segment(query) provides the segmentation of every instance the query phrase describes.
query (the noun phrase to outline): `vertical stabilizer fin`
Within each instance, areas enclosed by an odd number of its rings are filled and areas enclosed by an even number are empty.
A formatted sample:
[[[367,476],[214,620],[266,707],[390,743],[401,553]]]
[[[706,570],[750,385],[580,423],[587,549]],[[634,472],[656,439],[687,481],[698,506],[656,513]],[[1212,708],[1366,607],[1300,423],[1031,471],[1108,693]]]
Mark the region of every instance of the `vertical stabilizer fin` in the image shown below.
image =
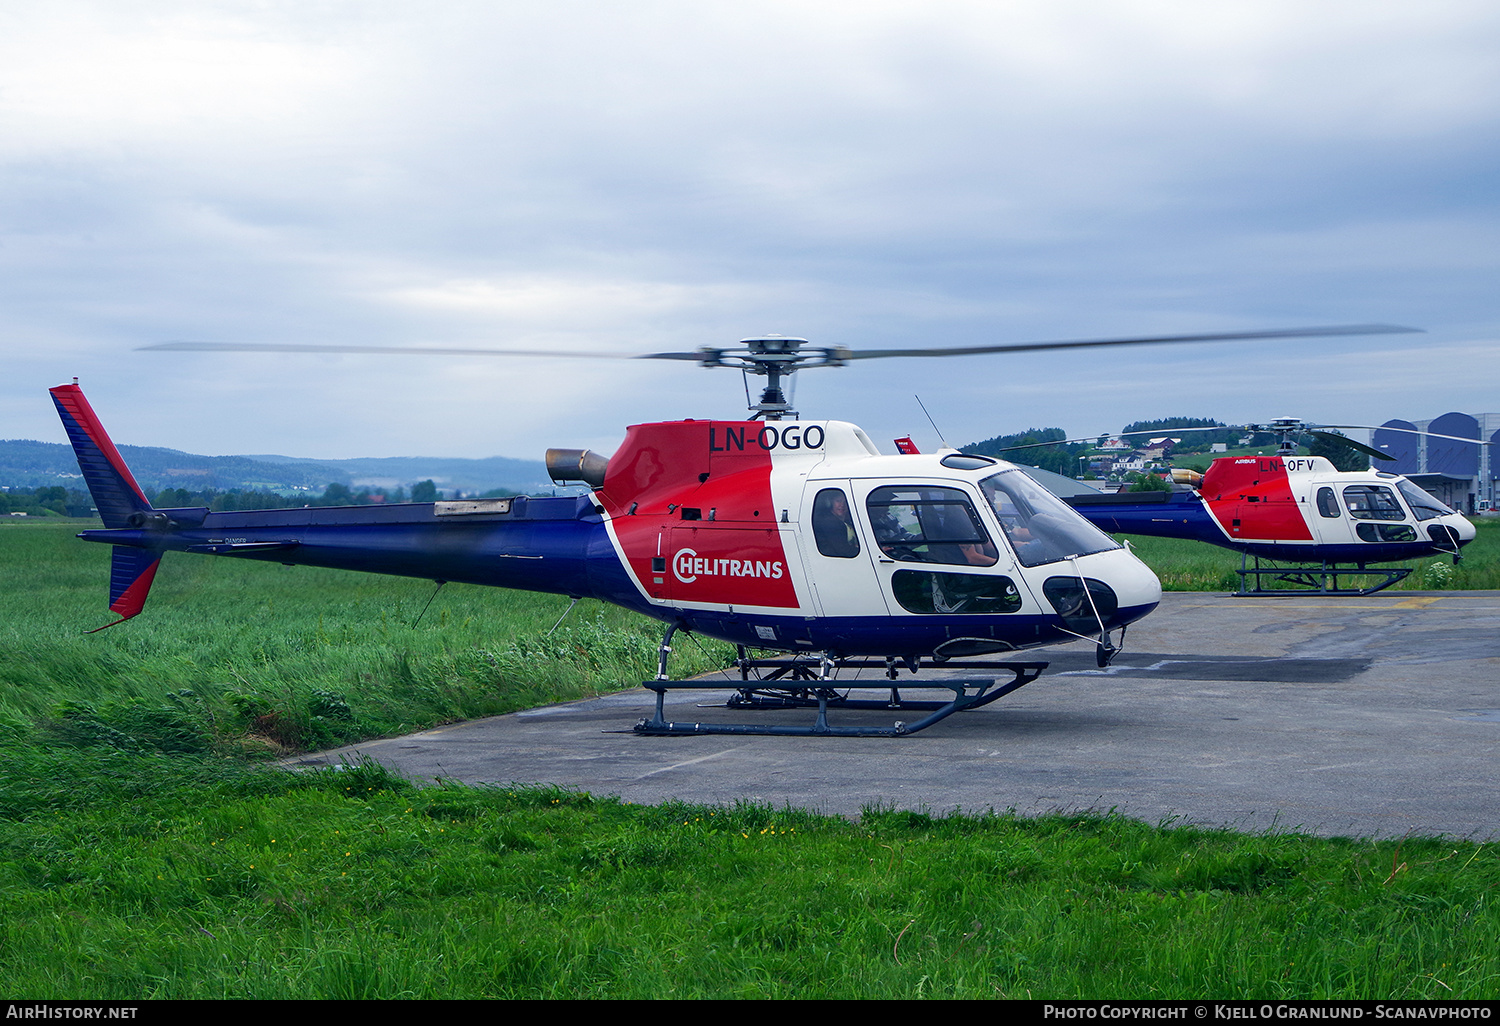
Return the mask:
[[[81,471],[106,528],[126,528],[131,514],[151,510],[150,504],[78,386],[74,383],[49,389],[76,455]]]
[[[152,507],[78,386],[72,384],[51,388],[51,394],[71,443],[92,498],[107,529],[130,528],[133,515],[152,512]],[[117,544],[112,550],[109,609],[119,615],[119,619],[87,633],[94,633],[134,617],[142,610],[161,559],[161,551]]]

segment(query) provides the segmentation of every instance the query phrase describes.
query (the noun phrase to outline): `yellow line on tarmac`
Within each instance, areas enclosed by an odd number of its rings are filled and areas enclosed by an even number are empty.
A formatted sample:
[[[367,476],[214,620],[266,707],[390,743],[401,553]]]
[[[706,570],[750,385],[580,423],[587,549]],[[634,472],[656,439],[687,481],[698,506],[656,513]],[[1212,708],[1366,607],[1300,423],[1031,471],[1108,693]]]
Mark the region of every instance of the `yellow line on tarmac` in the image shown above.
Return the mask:
[[[1348,609],[1391,610],[1424,608],[1451,596],[1439,596],[1437,597],[1413,597],[1401,601],[1376,605],[1357,604],[1336,599],[1332,599],[1317,603],[1303,601],[1294,608],[1301,609],[1311,608],[1320,609]],[[1267,602],[1257,600],[1251,602],[1233,603],[1230,608],[1267,608]]]

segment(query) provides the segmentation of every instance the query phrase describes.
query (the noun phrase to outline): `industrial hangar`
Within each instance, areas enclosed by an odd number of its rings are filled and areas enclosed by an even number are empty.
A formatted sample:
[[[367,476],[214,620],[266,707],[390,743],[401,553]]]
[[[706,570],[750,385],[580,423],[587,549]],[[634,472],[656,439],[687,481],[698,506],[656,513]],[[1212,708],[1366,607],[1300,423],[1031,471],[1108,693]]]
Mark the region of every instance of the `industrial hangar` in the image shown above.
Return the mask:
[[[1404,475],[1456,510],[1472,514],[1496,509],[1496,480],[1500,467],[1495,455],[1500,442],[1500,413],[1471,414],[1459,412],[1450,412],[1426,421],[1388,420],[1372,434],[1372,446],[1395,457],[1395,463],[1383,463],[1378,469]],[[1473,442],[1455,440],[1472,438]]]

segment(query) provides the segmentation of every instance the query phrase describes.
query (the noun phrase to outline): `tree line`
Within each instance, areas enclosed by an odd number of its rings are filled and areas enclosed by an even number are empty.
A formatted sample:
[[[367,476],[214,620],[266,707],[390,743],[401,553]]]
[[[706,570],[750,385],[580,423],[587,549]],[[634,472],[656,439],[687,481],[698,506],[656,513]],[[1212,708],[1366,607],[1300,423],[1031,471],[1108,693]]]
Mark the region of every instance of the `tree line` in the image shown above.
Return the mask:
[[[380,503],[435,502],[441,497],[434,481],[430,479],[413,484],[409,492],[404,486],[389,490],[353,489],[343,483],[331,482],[321,495],[304,494],[289,496],[270,490],[232,489],[228,490],[171,488],[145,491],[148,501],[158,509],[205,507],[215,512],[319,506],[367,505]],[[32,489],[13,489],[0,492],[0,515],[23,513],[29,516],[60,516],[87,517],[95,514],[92,499],[87,491],[61,486],[43,486]],[[510,490],[494,489],[480,497],[501,497],[513,494]]]
[[[1074,478],[1079,473],[1079,458],[1094,449],[1094,443],[1063,444],[1068,435],[1060,428],[1030,428],[1017,434],[1004,435],[971,444],[963,448],[964,452],[995,456],[999,458],[1040,468]],[[1051,445],[1037,443],[1057,443]]]
[[[154,508],[206,507],[215,512],[314,506],[319,507],[411,502],[434,502],[440,497],[435,482],[429,479],[413,485],[409,494],[404,487],[388,490],[355,489],[338,482],[331,482],[320,496],[308,493],[288,495],[273,491],[236,489],[232,490],[168,488],[146,493]]]
[[[33,489],[14,488],[0,492],[0,515],[23,514],[30,516],[90,516],[93,508],[91,499],[86,492],[61,486],[41,486]]]
[[[1069,443],[1063,428],[1028,428],[1015,434],[1002,435],[963,447],[963,451],[994,456],[1072,477],[1078,476],[1081,458],[1093,452],[1109,435],[1101,435],[1096,439]],[[1203,452],[1216,443],[1224,443],[1233,449],[1244,436],[1245,429],[1207,418],[1171,417],[1127,424],[1121,434],[1132,448],[1141,448],[1146,443],[1143,434],[1179,435],[1182,440],[1176,452]],[[1357,451],[1315,436],[1305,440],[1308,454],[1327,457],[1340,471],[1368,469],[1368,459]],[[1255,432],[1247,443],[1250,447],[1275,445],[1278,437],[1272,432]],[[1342,435],[1337,430],[1327,434]],[[1145,487],[1156,487],[1148,482]]]

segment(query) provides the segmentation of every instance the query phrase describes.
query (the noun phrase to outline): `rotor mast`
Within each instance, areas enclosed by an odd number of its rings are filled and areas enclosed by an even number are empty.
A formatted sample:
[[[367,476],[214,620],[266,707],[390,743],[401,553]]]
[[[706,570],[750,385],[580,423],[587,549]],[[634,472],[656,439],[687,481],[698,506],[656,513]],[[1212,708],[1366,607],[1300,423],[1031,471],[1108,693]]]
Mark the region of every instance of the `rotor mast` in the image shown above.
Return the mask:
[[[1295,455],[1296,449],[1295,435],[1309,431],[1310,426],[1295,418],[1279,418],[1268,424],[1268,430],[1279,435],[1279,441],[1277,455],[1283,457],[1289,457]]]

